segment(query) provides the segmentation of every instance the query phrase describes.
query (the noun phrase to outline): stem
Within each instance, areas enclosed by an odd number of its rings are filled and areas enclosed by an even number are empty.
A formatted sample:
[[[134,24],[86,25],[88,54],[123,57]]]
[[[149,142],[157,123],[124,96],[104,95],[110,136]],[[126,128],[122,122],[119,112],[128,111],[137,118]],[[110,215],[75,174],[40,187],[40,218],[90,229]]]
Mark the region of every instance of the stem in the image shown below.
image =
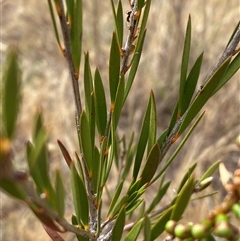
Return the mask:
[[[76,111],[76,122],[78,134],[80,133],[80,116],[82,112],[82,110],[80,94],[78,82],[78,78],[76,73],[73,61],[71,49],[70,38],[69,30],[64,12],[64,8],[63,1],[59,0],[59,3],[60,11],[58,11],[59,18],[64,41],[65,51],[65,55],[70,73],[74,96]]]

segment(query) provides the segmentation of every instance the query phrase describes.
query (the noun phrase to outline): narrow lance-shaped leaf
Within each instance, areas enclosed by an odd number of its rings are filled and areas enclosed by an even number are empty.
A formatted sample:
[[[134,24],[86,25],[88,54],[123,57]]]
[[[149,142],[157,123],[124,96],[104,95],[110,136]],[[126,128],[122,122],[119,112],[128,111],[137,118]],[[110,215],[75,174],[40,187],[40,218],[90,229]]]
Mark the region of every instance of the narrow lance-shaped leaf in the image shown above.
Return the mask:
[[[142,40],[140,41],[139,46],[136,46],[136,50],[135,50],[131,64],[131,66],[127,81],[125,89],[124,103],[126,100],[128,95],[134,80],[136,74],[140,59],[142,52],[144,42],[146,34],[146,29],[143,34]]]
[[[163,186],[160,186],[158,191],[156,195],[153,200],[149,206],[148,211],[147,209],[147,213],[150,213],[159,203],[166,193],[170,185],[171,181],[166,182]]]
[[[120,46],[122,46],[123,34],[123,24],[124,26],[123,14],[122,1],[119,1],[118,4],[116,19],[116,29],[117,37],[119,45]]]
[[[72,15],[72,19],[70,19],[70,31],[71,39],[72,55],[75,68],[77,76],[79,75],[79,67],[81,58],[82,40],[82,0],[77,0],[79,1],[75,1],[74,4]]]
[[[179,130],[179,134],[181,134],[188,126],[193,119],[212,95],[222,77],[225,74],[230,62],[231,57],[230,59],[229,57],[218,69],[205,85],[203,87],[201,91],[196,97],[190,106]]]
[[[212,175],[216,170],[218,168],[221,161],[216,161],[218,162],[213,163],[208,169],[202,176],[199,181],[200,182],[207,178],[212,176]]]
[[[3,81],[4,85],[3,92],[3,103],[2,107],[3,115],[3,119],[5,135],[10,139],[12,138],[15,130],[15,126],[17,118],[19,108],[20,98],[20,70],[18,64],[18,52],[16,47],[12,46],[8,49],[8,53],[6,61],[6,67],[3,76]]]
[[[162,234],[165,229],[165,225],[170,218],[172,210],[172,206],[171,208],[167,209],[159,218],[156,223],[152,226],[151,231],[151,238],[150,240],[152,241],[156,239],[161,234]]]
[[[99,132],[100,136],[104,136],[107,122],[107,114],[106,99],[103,85],[101,77],[99,72],[97,68],[95,72],[94,83],[94,90],[95,96],[94,94],[95,100],[96,118],[97,127]]]
[[[135,181],[136,179],[138,174],[143,158],[144,153],[148,139],[149,130],[150,112],[151,103],[150,98],[148,104],[148,105],[146,110],[142,126],[138,143],[135,160],[134,164],[133,177]]]
[[[142,219],[138,221],[129,232],[126,236],[124,240],[125,241],[136,241],[139,235],[143,225],[143,219]]]
[[[114,197],[112,199],[108,212],[107,216],[109,216],[114,207],[116,203],[119,198],[120,194],[122,190],[123,184],[123,179],[119,184],[116,191],[115,192]]]
[[[121,78],[117,89],[116,98],[114,102],[114,108],[112,118],[112,122],[113,126],[112,133],[115,133],[116,128],[118,124],[119,118],[120,120],[121,111],[123,106],[124,90],[125,85],[124,80],[124,76],[121,76]]]
[[[94,150],[93,160],[92,171],[93,175],[92,176],[94,191],[96,193],[97,193],[97,189],[100,172],[99,168],[100,166],[100,154],[98,149],[95,145]]]
[[[60,216],[61,217],[65,216],[64,215],[65,207],[65,197],[66,195],[64,186],[63,181],[61,175],[59,171],[56,171],[56,176],[55,185],[56,195],[57,209]]]
[[[144,219],[144,241],[150,241],[151,239],[151,222],[148,216],[146,215]]]
[[[176,200],[175,203],[174,207],[172,211],[171,217],[170,219],[177,221],[181,218],[187,206],[193,191],[194,185],[194,179],[193,175],[192,175],[185,184],[178,195]]]
[[[113,228],[112,235],[112,240],[116,241],[120,241],[123,233],[123,230],[125,222],[125,218],[126,214],[125,207],[122,207],[122,208],[118,216],[117,217],[115,224]]]
[[[142,172],[141,177],[140,175],[141,181],[140,186],[144,185],[145,184],[150,182],[154,175],[156,171],[159,164],[160,151],[158,143],[156,143],[152,148],[150,152],[145,165]]]
[[[89,53],[87,53],[85,54],[84,71],[84,88],[85,102],[85,106],[86,112],[90,123],[91,120],[90,120],[92,112],[91,93],[92,95],[93,89],[92,76],[90,67],[89,58]]]
[[[60,140],[57,140],[57,142],[60,148],[64,158],[69,168],[70,168],[70,167],[72,163],[73,162],[71,157],[68,151],[65,146],[64,146]]]
[[[81,120],[80,127],[81,133],[80,131],[81,138],[81,142],[83,153],[86,163],[90,177],[92,176],[92,151],[93,147],[92,146],[92,142],[90,133],[90,129],[86,114],[86,113],[84,110],[81,115]]]
[[[78,219],[78,224],[83,224],[85,229],[86,228],[88,227],[88,211],[89,209],[88,204],[88,200],[85,188],[83,182],[78,173],[74,165],[72,165],[71,168],[71,187],[72,191],[74,208],[76,213],[77,221]]]
[[[53,10],[52,1],[50,0],[48,0],[49,10],[50,8],[50,13],[54,29],[55,36],[59,47],[62,53],[63,53],[63,48],[62,48],[60,40],[57,26],[56,21]]]
[[[212,94],[212,96],[221,88],[227,83],[230,79],[240,68],[240,53],[237,54],[237,55],[229,65],[226,72],[222,78],[220,80],[216,88]]]
[[[111,102],[114,103],[118,86],[120,79],[120,52],[117,40],[116,33],[114,32],[113,31],[112,40],[110,52],[109,69],[109,82],[110,90]]]
[[[148,146],[147,155],[148,155],[151,149],[155,143],[156,141],[157,122],[156,105],[154,95],[152,90],[151,93],[150,97],[151,105],[150,115],[149,126],[149,131],[148,142]]]
[[[202,63],[203,56],[203,52],[197,59],[192,68],[186,80],[185,88],[184,90],[182,102],[182,113],[184,113],[189,106],[190,103],[194,93],[197,83],[199,76]]]
[[[182,109],[183,107],[183,103],[184,93],[186,81],[188,66],[190,50],[191,40],[191,18],[189,15],[186,32],[185,39],[184,47],[183,51],[182,60],[181,73],[180,78],[179,97],[178,116],[181,116],[183,113]]]

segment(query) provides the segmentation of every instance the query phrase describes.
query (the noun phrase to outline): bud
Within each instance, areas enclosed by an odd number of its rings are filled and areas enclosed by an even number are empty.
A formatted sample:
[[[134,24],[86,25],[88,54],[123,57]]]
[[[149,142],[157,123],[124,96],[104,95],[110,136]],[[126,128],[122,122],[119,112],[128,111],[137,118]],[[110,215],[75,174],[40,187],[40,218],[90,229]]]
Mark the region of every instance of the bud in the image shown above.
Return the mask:
[[[174,230],[174,235],[179,238],[184,239],[189,238],[191,236],[191,232],[189,227],[185,225],[181,224],[177,224]]]
[[[201,239],[207,236],[208,234],[208,228],[203,224],[195,224],[191,229],[191,233],[193,237],[197,239]]]
[[[233,236],[234,233],[232,229],[230,224],[228,222],[224,221],[220,222],[216,225],[216,226],[214,230],[214,232],[218,237],[229,238],[232,236]]]
[[[227,215],[222,213],[219,213],[215,218],[215,225],[217,225],[219,223],[223,222],[227,222],[229,220]]]
[[[165,228],[165,229],[169,234],[174,235],[174,230],[177,224],[178,223],[174,220],[170,220],[166,223]]]
[[[240,219],[240,203],[236,203],[232,206],[232,210],[235,215],[236,218],[239,219]]]

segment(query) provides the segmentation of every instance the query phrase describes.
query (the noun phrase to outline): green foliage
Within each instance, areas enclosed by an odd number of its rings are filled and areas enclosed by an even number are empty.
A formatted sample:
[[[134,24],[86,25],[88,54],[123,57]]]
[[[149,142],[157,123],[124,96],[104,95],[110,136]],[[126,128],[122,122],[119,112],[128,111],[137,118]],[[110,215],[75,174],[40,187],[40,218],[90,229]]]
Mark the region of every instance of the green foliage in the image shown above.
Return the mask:
[[[240,67],[240,53],[234,50],[219,63],[196,93],[197,86],[204,54],[200,54],[190,69],[189,64],[191,45],[191,18],[189,17],[187,25],[181,65],[178,98],[167,129],[159,135],[157,131],[157,105],[153,90],[150,94],[139,133],[131,133],[129,140],[127,135],[119,137],[118,124],[126,101],[137,73],[146,35],[146,28],[151,4],[151,0],[130,1],[130,10],[127,14],[127,39],[124,45],[125,24],[123,4],[121,0],[115,5],[114,1],[110,0],[115,28],[109,50],[109,74],[108,79],[109,89],[104,85],[107,81],[103,80],[97,67],[93,77],[89,52],[84,54],[83,82],[84,95],[82,99],[77,83],[81,61],[82,50],[83,18],[82,1],[53,1],[48,1],[55,36],[60,49],[68,62],[73,88],[76,111],[76,131],[79,142],[75,158],[72,158],[66,146],[59,140],[57,141],[64,159],[69,167],[74,212],[71,222],[65,220],[65,203],[68,193],[61,170],[55,171],[55,180],[51,179],[50,163],[47,146],[48,136],[41,111],[37,111],[32,137],[32,143],[28,143],[26,150],[29,176],[14,169],[10,144],[14,136],[20,101],[20,69],[18,63],[18,51],[13,46],[9,51],[4,72],[3,103],[3,127],[0,144],[1,158],[1,189],[14,197],[24,201],[44,225],[49,236],[54,240],[54,233],[65,231],[75,233],[77,240],[118,240],[133,241],[143,237],[145,241],[155,240],[166,230],[170,235],[182,239],[214,240],[213,234],[233,241],[239,237],[235,226],[227,219],[221,219],[231,212],[239,220],[239,204],[240,194],[239,187],[233,182],[233,191],[219,208],[199,224],[183,224],[179,222],[195,192],[200,192],[211,184],[213,174],[220,163],[216,161],[198,180],[195,175],[196,163],[189,167],[187,173],[181,173],[182,180],[178,185],[176,196],[171,199],[167,196],[171,181],[165,181],[165,173],[204,115],[201,110],[208,100],[230,80]],[[158,182],[158,186],[155,195],[148,206],[144,200],[144,195],[151,185]],[[166,153],[172,145],[186,130],[185,134],[173,153],[164,164],[160,165]],[[113,193],[108,192],[108,185],[113,175],[116,187]],[[169,204],[159,208],[163,197],[169,200]],[[118,174],[113,174],[114,164]],[[62,29],[57,26],[58,20]],[[62,32],[63,40],[59,37]],[[231,37],[230,43],[235,38]]]

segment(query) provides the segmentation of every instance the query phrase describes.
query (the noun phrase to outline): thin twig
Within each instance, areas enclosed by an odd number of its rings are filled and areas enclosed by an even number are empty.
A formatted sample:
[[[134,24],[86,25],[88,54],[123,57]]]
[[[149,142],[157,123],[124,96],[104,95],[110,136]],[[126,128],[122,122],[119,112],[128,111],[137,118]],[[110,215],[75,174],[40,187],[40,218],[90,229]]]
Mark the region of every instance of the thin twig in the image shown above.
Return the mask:
[[[125,45],[122,49],[123,54],[122,59],[120,71],[121,75],[124,75],[127,71],[129,67],[128,64],[128,60],[131,53],[132,45],[135,35],[137,27],[138,20],[136,19],[137,9],[137,1],[135,0],[133,3],[133,5],[131,4],[132,9],[129,21],[130,22],[129,31]]]
[[[215,72],[229,56],[234,55],[236,51],[235,51],[240,41],[240,27],[239,27],[236,32],[234,36],[224,51],[222,55],[208,75],[204,82],[204,83],[198,91],[193,99],[195,99],[201,92],[202,87],[203,87],[212,76]],[[179,129],[189,109],[189,106],[188,108],[185,112],[177,121],[171,132],[167,137],[161,149],[160,160],[159,164],[161,162],[169,149],[171,147],[173,138],[177,135]]]
[[[64,12],[64,8],[63,1],[59,0],[59,3],[60,11],[58,11],[59,18],[64,41],[65,51],[65,55],[68,65],[70,73],[74,96],[76,111],[76,120],[77,130],[79,134],[80,132],[80,116],[82,112],[82,110],[80,94],[78,82],[78,79],[74,65],[72,55],[70,40],[69,27],[68,27],[66,18]]]

